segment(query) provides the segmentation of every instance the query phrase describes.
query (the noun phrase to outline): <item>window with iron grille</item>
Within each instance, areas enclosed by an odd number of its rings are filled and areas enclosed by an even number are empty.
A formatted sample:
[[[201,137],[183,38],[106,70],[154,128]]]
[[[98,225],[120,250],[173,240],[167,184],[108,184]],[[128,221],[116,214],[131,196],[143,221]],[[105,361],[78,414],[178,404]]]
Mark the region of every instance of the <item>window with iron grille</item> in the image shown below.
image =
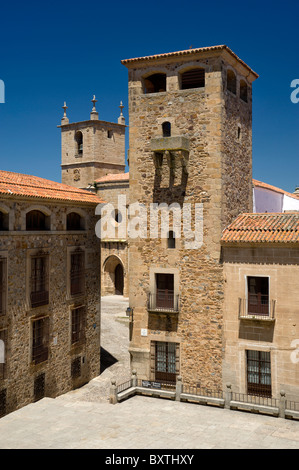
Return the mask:
[[[176,381],[177,353],[177,344],[169,342],[160,342],[156,341],[155,344],[155,380],[165,382],[175,383]]]
[[[72,309],[71,315],[72,313],[71,328],[71,343],[74,344],[81,344],[85,342],[85,336],[86,314],[86,310],[84,306],[83,306]]]
[[[45,397],[45,373],[41,373],[35,378],[34,383],[34,400],[35,402]]]
[[[47,360],[48,359],[49,345],[49,317],[44,317],[32,321],[32,363],[37,364]]]
[[[85,281],[84,258],[84,252],[79,249],[71,253],[71,257],[70,262],[71,265],[70,270],[70,292],[72,296],[77,295],[84,294],[85,290]]]
[[[249,276],[247,278],[247,291],[248,299],[247,310],[249,315],[256,315],[269,316],[269,277]]]
[[[270,352],[250,350],[247,350],[247,390],[248,394],[252,395],[259,396],[271,397],[271,363]]]
[[[74,379],[79,378],[81,375],[81,356],[79,356],[72,360],[71,367],[71,377]]]
[[[7,264],[6,259],[2,258],[0,258],[0,316],[5,315],[6,311],[6,299],[7,279]]]
[[[2,380],[6,378],[6,363],[7,359],[6,355],[7,349],[6,347],[7,343],[7,330],[1,330],[0,333],[0,380]]]
[[[49,304],[48,278],[48,255],[42,254],[43,255],[31,256],[31,268],[30,291],[30,297],[31,307],[33,308]]]

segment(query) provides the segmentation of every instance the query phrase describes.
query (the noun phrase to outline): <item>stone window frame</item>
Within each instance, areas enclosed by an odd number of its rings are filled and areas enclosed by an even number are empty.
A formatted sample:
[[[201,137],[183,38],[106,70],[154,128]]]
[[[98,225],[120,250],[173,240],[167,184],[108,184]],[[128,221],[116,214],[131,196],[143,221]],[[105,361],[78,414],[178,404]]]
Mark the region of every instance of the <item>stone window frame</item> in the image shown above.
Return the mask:
[[[175,344],[176,364],[176,376],[180,376],[181,366],[181,343],[174,337],[169,338],[159,337],[159,340],[152,338],[150,341],[150,380],[154,381],[156,380],[155,376],[156,368],[156,343],[160,342],[165,343],[171,343]]]
[[[30,343],[30,364],[37,366],[48,361],[50,354],[50,337],[51,319],[50,315],[45,314],[41,314],[30,318],[30,339],[29,337]],[[43,328],[45,324],[45,330],[42,331],[42,338],[43,336],[42,342],[44,347],[44,351],[42,351],[40,360],[34,359],[34,334],[33,336],[34,327],[33,325],[39,321],[45,321]]]
[[[271,310],[271,300],[270,302],[271,296],[271,276],[268,274],[257,274],[253,272],[253,273],[250,274],[248,273],[244,275],[245,291],[245,311],[246,315],[250,315],[248,313],[248,277],[259,277],[268,278],[268,290],[269,304],[268,308],[269,308],[268,314],[270,318]]]
[[[50,304],[51,293],[50,286],[50,254],[47,248],[35,248],[33,249],[28,249],[26,255],[26,301],[27,311],[36,313],[37,309],[47,309]],[[48,291],[48,301],[46,304],[34,307],[31,306],[31,282],[32,262],[32,258],[38,257],[39,255],[45,257],[46,261],[46,287]]]
[[[174,278],[174,296],[179,295],[179,269],[170,267],[166,268],[156,267],[150,267],[149,284],[149,293],[155,295],[156,295],[156,274],[173,274]]]
[[[26,231],[33,234],[40,233],[46,233],[50,231],[54,231],[54,216],[51,210],[47,206],[38,204],[36,205],[31,205],[21,212],[21,231]],[[41,230],[27,231],[26,226],[26,214],[34,210],[36,210],[41,212],[45,214],[45,215],[48,219],[46,222],[47,227],[45,230]]]
[[[69,207],[65,213],[63,213],[63,227],[65,231],[70,232],[73,230],[67,230],[67,217],[69,214],[74,212],[75,213],[79,214],[81,218],[80,223],[81,226],[80,233],[81,233],[87,230],[87,215],[86,211],[80,208],[74,207]],[[76,230],[76,232],[80,232],[79,231]]]
[[[154,67],[142,74],[140,79],[141,83],[142,94],[145,96],[149,96],[156,95],[160,93],[165,93],[169,91],[168,88],[168,71],[169,70],[164,67]],[[166,81],[166,87],[165,91],[149,93],[146,93],[146,91],[145,80],[149,77],[156,74],[161,74],[165,75]]]
[[[71,348],[75,348],[79,346],[83,346],[86,342],[86,337],[87,315],[87,306],[84,304],[79,303],[81,304],[74,304],[70,306],[69,313],[70,336],[70,342]],[[79,326],[79,339],[75,342],[73,335],[74,331],[73,324],[73,314],[75,310],[81,310],[79,309],[83,310],[83,314],[81,315],[80,313]]]
[[[73,300],[73,299],[86,296],[86,279],[87,259],[85,246],[81,245],[72,245],[74,246],[69,246],[68,245],[67,250],[66,283],[66,296],[67,300]],[[83,255],[84,273],[83,278],[84,288],[82,292],[83,293],[73,294],[71,292],[71,257],[75,252],[80,250],[81,251]]]
[[[5,204],[1,202],[0,205],[0,210],[5,216],[6,220],[5,225],[8,227],[2,232],[13,231],[14,229],[14,223],[15,217],[14,212],[10,207]]]

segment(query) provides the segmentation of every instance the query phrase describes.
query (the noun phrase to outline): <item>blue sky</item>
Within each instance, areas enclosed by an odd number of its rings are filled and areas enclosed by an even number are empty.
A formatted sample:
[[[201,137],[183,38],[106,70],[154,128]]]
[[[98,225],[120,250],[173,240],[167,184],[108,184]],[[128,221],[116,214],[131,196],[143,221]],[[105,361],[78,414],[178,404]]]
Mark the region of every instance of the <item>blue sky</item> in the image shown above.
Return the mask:
[[[299,78],[298,31],[299,1],[215,1],[211,2],[201,1],[120,1],[108,2],[90,1],[54,1],[48,2],[2,2],[0,9],[0,77],[5,83],[5,103],[0,105],[0,169],[20,172],[60,181],[60,132],[58,128],[63,112],[61,107],[66,100],[68,107],[68,116],[71,122],[88,119],[92,104],[90,100],[96,94],[99,119],[116,122],[119,115],[119,103],[121,99],[125,106],[124,113],[128,123],[127,104],[128,100],[127,69],[120,63],[121,59],[198,47],[226,44],[260,76],[253,84],[253,177],[292,192],[299,183],[299,105],[291,102],[291,80]]]

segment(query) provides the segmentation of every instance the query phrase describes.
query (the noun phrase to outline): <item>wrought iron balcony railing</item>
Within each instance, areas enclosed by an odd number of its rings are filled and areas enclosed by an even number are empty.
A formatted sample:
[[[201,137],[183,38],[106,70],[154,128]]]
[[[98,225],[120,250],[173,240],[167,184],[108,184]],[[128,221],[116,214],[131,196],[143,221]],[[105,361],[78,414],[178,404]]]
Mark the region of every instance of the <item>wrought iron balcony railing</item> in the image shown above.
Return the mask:
[[[239,297],[238,315],[239,319],[269,320],[274,322],[275,318],[275,312],[276,300],[270,299],[268,295],[256,294],[249,294],[248,299],[240,298]]]
[[[156,293],[150,293],[148,300],[148,310],[155,312],[173,312],[175,313],[179,312],[179,295],[175,294],[173,290],[163,289],[157,289]]]

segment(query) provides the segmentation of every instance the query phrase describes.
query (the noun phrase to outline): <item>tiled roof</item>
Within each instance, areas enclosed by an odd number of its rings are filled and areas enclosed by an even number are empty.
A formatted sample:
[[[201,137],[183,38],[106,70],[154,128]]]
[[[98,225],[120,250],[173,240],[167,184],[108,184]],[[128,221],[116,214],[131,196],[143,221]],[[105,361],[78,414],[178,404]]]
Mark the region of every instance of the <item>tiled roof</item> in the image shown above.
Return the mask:
[[[100,183],[122,181],[129,181],[129,172],[125,173],[115,174],[108,174],[94,181],[97,183]]]
[[[133,58],[125,59],[120,62],[124,65],[132,64],[133,66],[137,62],[154,60],[178,56],[184,56],[208,51],[225,50],[230,53],[233,57],[245,66],[257,78],[258,74],[255,72],[243,61],[226,45],[218,45],[214,46],[198,48],[192,48],[185,50],[173,52],[159,54],[148,56]]]
[[[74,187],[52,181],[34,176],[0,170],[0,195],[3,194],[13,197],[27,197],[37,199],[41,198],[42,199],[82,203],[92,203],[96,204],[103,202],[97,195],[86,190],[74,188]]]
[[[240,214],[223,232],[221,241],[224,243],[265,243],[267,242],[276,243],[280,242],[287,243],[299,242],[299,212],[293,212],[291,213],[248,213]]]
[[[290,193],[279,188],[263,182],[253,179],[253,183],[254,187],[257,187],[270,190],[272,191],[286,195],[295,199],[299,199],[299,194]]]

